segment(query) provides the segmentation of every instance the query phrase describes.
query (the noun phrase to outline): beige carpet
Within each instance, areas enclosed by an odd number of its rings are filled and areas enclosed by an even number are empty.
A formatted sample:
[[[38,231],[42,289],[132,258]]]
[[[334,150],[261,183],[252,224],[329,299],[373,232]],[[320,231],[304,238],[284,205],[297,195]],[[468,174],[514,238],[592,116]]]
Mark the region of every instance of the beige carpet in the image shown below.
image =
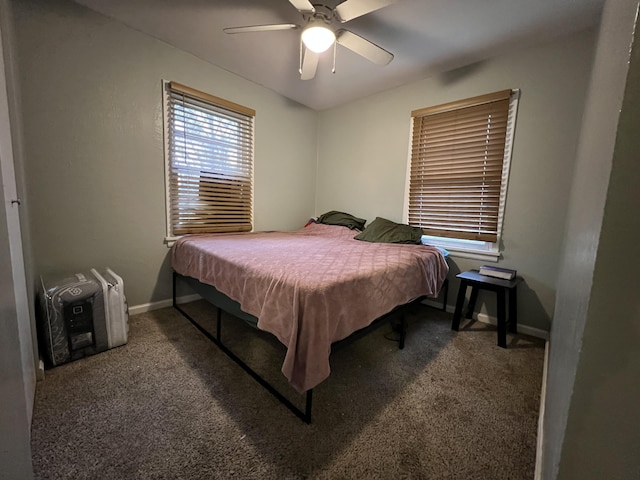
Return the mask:
[[[128,345],[46,371],[45,379],[37,385],[32,434],[34,470],[37,478],[100,479],[168,478],[312,479],[533,479],[537,425],[544,347],[542,341],[523,336],[509,336],[509,349],[497,348],[495,329],[475,322],[455,333],[450,330],[451,315],[420,305],[412,307],[405,350],[384,337],[391,331],[387,324],[331,356],[332,376],[314,390],[313,423],[308,426],[292,414],[174,310],[169,308],[130,317],[130,340]],[[301,406],[302,397],[289,388],[279,370],[283,352],[280,345],[240,321],[225,317],[222,334],[227,345]],[[214,318],[215,310],[203,301],[186,306],[198,318]]]

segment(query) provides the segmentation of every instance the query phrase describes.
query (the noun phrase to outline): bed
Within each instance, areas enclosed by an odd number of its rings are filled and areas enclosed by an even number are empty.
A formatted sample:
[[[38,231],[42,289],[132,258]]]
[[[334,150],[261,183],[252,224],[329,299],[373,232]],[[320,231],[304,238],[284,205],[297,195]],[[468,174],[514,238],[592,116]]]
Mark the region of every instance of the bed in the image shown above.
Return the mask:
[[[388,313],[417,299],[437,296],[448,272],[448,266],[441,251],[431,246],[368,242],[354,239],[358,232],[343,226],[312,223],[304,228],[291,232],[275,231],[228,234],[191,235],[180,238],[172,248],[173,276],[190,281],[204,297],[233,314],[253,323],[257,328],[271,333],[285,346],[286,352],[281,370],[293,388],[301,393],[308,393],[330,375],[330,356],[332,345],[363,329]]]

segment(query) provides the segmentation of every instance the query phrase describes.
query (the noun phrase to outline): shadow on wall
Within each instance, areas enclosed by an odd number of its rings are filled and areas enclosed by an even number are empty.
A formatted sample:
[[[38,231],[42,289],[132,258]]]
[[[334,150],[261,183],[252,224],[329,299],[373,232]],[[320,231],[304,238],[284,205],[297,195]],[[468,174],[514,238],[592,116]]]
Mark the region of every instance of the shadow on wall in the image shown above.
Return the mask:
[[[442,85],[449,85],[454,84],[466,79],[467,77],[475,75],[478,70],[481,69],[484,62],[480,61],[457,68],[452,69],[444,72],[442,74],[438,75],[438,79]]]
[[[545,309],[536,292],[528,283],[526,275],[523,275],[523,280],[518,286],[518,324],[522,326],[527,326],[539,330],[549,332],[551,323],[551,316]],[[453,258],[448,257],[448,263],[450,268],[448,276],[449,282],[449,289],[447,299],[447,310],[451,312],[455,311],[455,305],[460,283],[456,276],[460,273],[469,269],[460,267]],[[497,318],[497,303],[496,294],[490,291],[484,290],[479,290],[475,312],[476,316],[478,313],[487,315],[495,322]],[[465,302],[465,310],[469,299],[469,290]],[[441,291],[441,295],[437,301],[441,303],[443,299]],[[471,268],[479,268],[475,266]]]
[[[172,276],[173,270],[171,264],[171,249],[167,247],[167,252],[160,266],[151,299],[151,302],[158,302],[170,300],[172,297]],[[194,292],[185,285],[178,284],[177,293],[178,298],[188,295],[193,295]]]

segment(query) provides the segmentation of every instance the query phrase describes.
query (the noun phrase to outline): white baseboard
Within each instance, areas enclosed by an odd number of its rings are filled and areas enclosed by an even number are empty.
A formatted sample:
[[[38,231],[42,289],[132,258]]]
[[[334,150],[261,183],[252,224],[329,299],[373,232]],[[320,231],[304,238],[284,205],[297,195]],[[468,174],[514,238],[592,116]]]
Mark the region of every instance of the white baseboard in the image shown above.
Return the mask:
[[[45,376],[44,360],[40,359],[39,358],[38,364],[36,370],[36,381],[40,381],[44,380]]]
[[[173,305],[172,299],[167,299],[159,301],[153,302],[132,306],[129,307],[129,314],[134,315],[159,309],[169,307]],[[179,297],[176,300],[178,304],[188,303],[194,301],[198,300],[202,298],[198,293],[190,295]]]
[[[518,323],[517,328],[518,333],[520,333],[542,339],[548,340],[548,332],[544,330],[529,326]],[[497,319],[486,314],[478,313],[476,318],[480,322],[497,326]]]
[[[550,337],[548,331],[529,326],[528,325],[518,324],[517,327],[518,332],[527,335],[546,340]],[[483,313],[480,313],[473,316],[476,320],[486,324],[497,326],[497,319],[488,315]],[[423,303],[432,307],[440,309],[442,308],[442,303],[430,300],[425,300]],[[453,313],[455,309],[452,305],[447,305],[447,312]]]
[[[543,440],[544,442],[544,420],[546,397],[546,390],[549,354],[549,341],[546,341],[545,348],[543,370],[541,392],[537,436],[536,459],[534,476],[534,480],[542,480]]]

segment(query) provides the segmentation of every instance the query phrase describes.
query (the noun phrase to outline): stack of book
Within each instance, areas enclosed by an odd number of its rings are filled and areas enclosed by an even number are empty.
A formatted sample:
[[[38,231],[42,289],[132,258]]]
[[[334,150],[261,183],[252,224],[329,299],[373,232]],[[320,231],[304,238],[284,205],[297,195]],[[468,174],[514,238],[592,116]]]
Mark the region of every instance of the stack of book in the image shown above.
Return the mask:
[[[488,265],[484,265],[480,267],[479,272],[482,275],[503,279],[510,280],[516,277],[516,270],[509,269],[495,266]]]

